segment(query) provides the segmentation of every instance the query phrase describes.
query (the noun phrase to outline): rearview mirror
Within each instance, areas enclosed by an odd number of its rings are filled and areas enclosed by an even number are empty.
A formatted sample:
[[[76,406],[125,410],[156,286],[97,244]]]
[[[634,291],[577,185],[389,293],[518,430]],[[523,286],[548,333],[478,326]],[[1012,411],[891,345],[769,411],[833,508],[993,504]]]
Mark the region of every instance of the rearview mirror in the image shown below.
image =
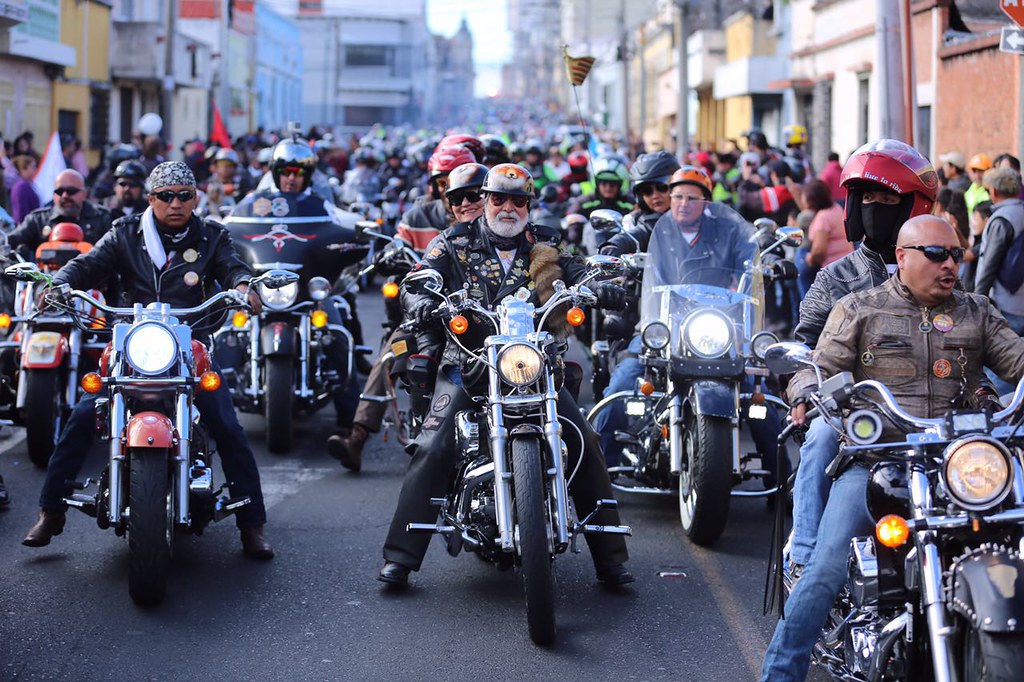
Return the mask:
[[[586,262],[589,278],[608,279],[623,276],[626,272],[626,268],[621,258],[613,256],[595,255],[587,258]]]
[[[419,287],[435,293],[440,293],[443,289],[444,282],[443,277],[438,271],[429,268],[425,268],[410,273],[403,279],[402,286],[413,287]]]
[[[803,344],[794,342],[781,342],[770,345],[765,352],[764,361],[769,370],[777,375],[791,374],[809,366],[813,368],[812,353],[809,347]]]
[[[34,281],[39,273],[39,268],[35,263],[27,262],[21,262],[8,266],[4,271],[5,276],[22,281]]]
[[[274,269],[268,271],[262,275],[253,280],[252,284],[258,284],[263,287],[270,289],[278,289],[296,282],[300,279],[298,274],[287,270],[278,269]]]
[[[799,227],[781,227],[776,229],[776,236],[781,240],[783,245],[791,247],[800,247],[804,238],[804,232]]]
[[[361,220],[356,222],[354,229],[354,240],[358,243],[366,244],[370,242],[374,232],[375,232],[379,226],[375,221]]]

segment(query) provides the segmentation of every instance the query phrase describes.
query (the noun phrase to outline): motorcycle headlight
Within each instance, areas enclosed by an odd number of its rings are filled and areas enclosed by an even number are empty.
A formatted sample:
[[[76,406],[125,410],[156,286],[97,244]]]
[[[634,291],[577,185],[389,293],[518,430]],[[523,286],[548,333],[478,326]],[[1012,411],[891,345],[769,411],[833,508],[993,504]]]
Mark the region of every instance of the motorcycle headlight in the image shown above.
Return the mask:
[[[664,323],[658,322],[652,322],[644,328],[642,335],[642,341],[644,345],[653,350],[659,351],[666,347],[670,340],[670,332],[668,328]]]
[[[751,341],[751,351],[754,357],[763,361],[765,356],[766,351],[769,346],[779,341],[778,337],[773,333],[769,331],[763,331],[754,335]]]
[[[539,350],[531,345],[520,343],[514,343],[505,347],[501,352],[498,358],[498,370],[503,379],[509,383],[520,387],[528,385],[536,381],[540,374],[543,363],[543,359]]]
[[[330,294],[331,288],[330,282],[324,277],[318,276],[312,278],[308,283],[308,289],[311,300],[320,301],[325,299]]]
[[[298,282],[294,282],[277,289],[260,286],[260,295],[264,305],[273,310],[280,310],[291,306],[296,300],[298,295],[299,287]]]
[[[177,358],[178,352],[178,345],[174,334],[164,326],[154,323],[139,325],[129,332],[125,341],[126,359],[133,368],[142,374],[155,375],[163,373],[170,369]]]
[[[954,442],[946,449],[943,472],[946,488],[956,504],[968,510],[984,510],[999,504],[1010,492],[1012,485],[1012,461],[1010,455],[1000,443],[986,439],[971,438]]]
[[[706,359],[717,358],[725,354],[729,349],[732,343],[732,323],[727,317],[716,311],[707,310],[695,312],[682,323],[682,336],[689,349],[698,356]]]

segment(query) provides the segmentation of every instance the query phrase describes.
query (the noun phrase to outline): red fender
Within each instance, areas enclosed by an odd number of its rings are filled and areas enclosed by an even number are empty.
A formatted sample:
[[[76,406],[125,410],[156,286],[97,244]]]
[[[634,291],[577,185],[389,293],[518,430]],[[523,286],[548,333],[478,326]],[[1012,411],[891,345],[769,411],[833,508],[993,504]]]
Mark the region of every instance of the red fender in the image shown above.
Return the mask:
[[[175,428],[170,418],[160,412],[149,411],[133,414],[126,428],[126,447],[151,448],[171,448],[174,444]]]
[[[60,366],[69,350],[67,338],[58,332],[50,331],[40,331],[31,333],[25,345],[25,351],[22,357],[22,367],[26,369],[52,369]]]

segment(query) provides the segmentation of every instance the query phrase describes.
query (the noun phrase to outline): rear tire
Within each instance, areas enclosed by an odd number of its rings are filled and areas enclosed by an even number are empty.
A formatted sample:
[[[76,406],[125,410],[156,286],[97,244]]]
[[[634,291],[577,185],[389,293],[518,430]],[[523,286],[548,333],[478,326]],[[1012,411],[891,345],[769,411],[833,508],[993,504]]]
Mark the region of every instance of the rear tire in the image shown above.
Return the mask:
[[[130,472],[129,511],[127,526],[129,549],[129,592],[134,602],[141,605],[157,605],[163,601],[166,590],[166,577],[174,531],[168,474],[169,451],[138,448],[129,452]]]
[[[685,532],[693,543],[703,546],[710,545],[722,535],[727,521],[731,493],[732,459],[731,424],[727,418],[692,414],[686,418],[683,434],[683,469],[679,477],[679,502],[681,523]]]
[[[267,356],[265,360],[264,370],[265,374],[264,395],[264,403],[268,449],[274,454],[286,454],[292,449],[293,431],[293,408],[292,404],[293,382],[293,358],[289,356]]]
[[[45,470],[54,448],[55,438],[60,432],[57,422],[62,420],[58,369],[42,369],[24,370],[26,385],[26,398],[24,407],[27,449],[30,459],[35,466]]]
[[[549,539],[550,529],[540,446],[535,439],[514,439],[511,444],[512,463],[519,557],[526,605],[529,636],[534,643],[543,646],[552,644],[555,639],[555,595],[553,563]]]

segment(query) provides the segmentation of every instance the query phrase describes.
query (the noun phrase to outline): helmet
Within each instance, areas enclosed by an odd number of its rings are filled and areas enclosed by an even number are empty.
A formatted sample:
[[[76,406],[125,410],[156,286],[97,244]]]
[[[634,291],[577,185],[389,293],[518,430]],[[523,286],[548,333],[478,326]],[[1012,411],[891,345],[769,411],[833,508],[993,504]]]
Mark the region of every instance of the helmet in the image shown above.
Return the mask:
[[[279,186],[279,174],[282,169],[289,166],[298,166],[307,169],[306,187],[311,183],[311,175],[316,166],[316,157],[308,142],[301,138],[286,138],[275,145],[273,149],[270,169],[275,182]]]
[[[499,193],[508,195],[534,197],[534,181],[530,173],[524,168],[516,164],[507,163],[497,165],[489,170],[482,186],[482,191],[490,193]]]
[[[214,159],[215,163],[218,163],[222,161],[226,161],[232,163],[237,166],[239,165],[239,158],[237,153],[235,150],[228,148],[223,148],[216,152]]]
[[[440,147],[444,146],[461,145],[467,148],[473,155],[476,162],[483,163],[486,157],[486,151],[484,146],[480,139],[471,135],[459,134],[445,136],[437,146]]]
[[[386,149],[385,156],[386,159],[397,158],[401,159],[403,156],[403,151],[401,145],[396,144],[390,146]]]
[[[786,146],[793,146],[806,144],[808,140],[808,130],[803,126],[795,124],[791,124],[783,127],[783,137],[786,141]]]
[[[324,137],[315,141],[313,147],[314,151],[318,154],[325,154],[336,149],[336,145],[333,139],[333,136],[329,137],[326,134]]]
[[[444,194],[448,195],[457,190],[469,187],[481,187],[489,170],[485,165],[473,162],[469,162],[456,167],[449,174],[448,188]]]
[[[433,147],[430,142],[425,141],[420,143],[419,143],[409,150],[408,155],[409,159],[416,165],[427,165],[431,156]]]
[[[752,150],[753,148],[768,149],[768,143],[765,135],[760,129],[752,128],[744,134],[748,142],[748,150]]]
[[[630,170],[629,175],[634,190],[639,186],[646,183],[659,183],[667,185],[673,173],[680,168],[680,163],[674,155],[666,151],[656,152],[639,155]]]
[[[619,157],[612,156],[598,158],[594,163],[594,176],[596,181],[623,183],[629,181],[629,171],[627,165]]]
[[[535,139],[531,140],[527,141],[524,153],[527,155],[532,154],[543,157],[542,143]]]
[[[900,141],[889,139],[880,139],[866,144],[854,152],[846,162],[841,177],[841,185],[849,192],[845,210],[845,221],[847,236],[850,241],[858,241],[864,238],[887,238],[894,241],[899,227],[911,217],[929,213],[935,200],[938,186],[937,175],[930,161],[912,147]],[[882,187],[903,197],[900,212],[894,219],[890,235],[865,235],[865,227],[862,221],[860,207],[863,191],[872,187]]]
[[[109,148],[106,153],[105,158],[108,163],[110,168],[116,168],[120,164],[125,161],[139,158],[140,152],[136,146],[128,144],[116,144]]]
[[[440,175],[448,174],[457,167],[464,164],[477,162],[474,156],[470,150],[460,144],[446,145],[442,142],[434,151],[428,162],[428,173],[431,180]]]
[[[540,199],[547,203],[557,202],[560,197],[560,192],[558,186],[550,183],[545,185],[540,191]]]
[[[80,226],[71,222],[62,222],[54,226],[49,236],[49,240],[55,242],[80,242],[84,241],[84,232]]]
[[[673,173],[668,183],[670,188],[678,185],[687,184],[699,187],[705,195],[705,199],[711,201],[714,186],[712,181],[706,170],[700,167],[687,165],[681,167]]]
[[[515,142],[508,145],[508,150],[510,158],[523,158],[526,152],[526,148],[522,144]]]
[[[260,149],[257,155],[257,162],[262,165],[263,164],[268,164],[271,162],[273,155],[273,147],[265,147]]]
[[[578,150],[569,154],[567,161],[570,168],[577,172],[585,169],[588,163],[588,158],[586,153]]]
[[[118,164],[114,173],[114,178],[127,178],[138,181],[141,185],[144,183],[148,176],[145,166],[141,162],[133,160],[128,160]]]
[[[485,148],[485,162],[496,164],[509,162],[510,159],[508,147],[502,139],[496,135],[486,134],[478,138]]]
[[[980,170],[984,171],[993,168],[993,163],[988,154],[980,153],[973,155],[967,166],[967,170]]]
[[[799,184],[803,182],[805,178],[806,172],[803,162],[798,158],[791,156],[787,156],[774,160],[768,163],[768,170],[773,173],[781,180],[787,178],[791,178],[795,183]]]

